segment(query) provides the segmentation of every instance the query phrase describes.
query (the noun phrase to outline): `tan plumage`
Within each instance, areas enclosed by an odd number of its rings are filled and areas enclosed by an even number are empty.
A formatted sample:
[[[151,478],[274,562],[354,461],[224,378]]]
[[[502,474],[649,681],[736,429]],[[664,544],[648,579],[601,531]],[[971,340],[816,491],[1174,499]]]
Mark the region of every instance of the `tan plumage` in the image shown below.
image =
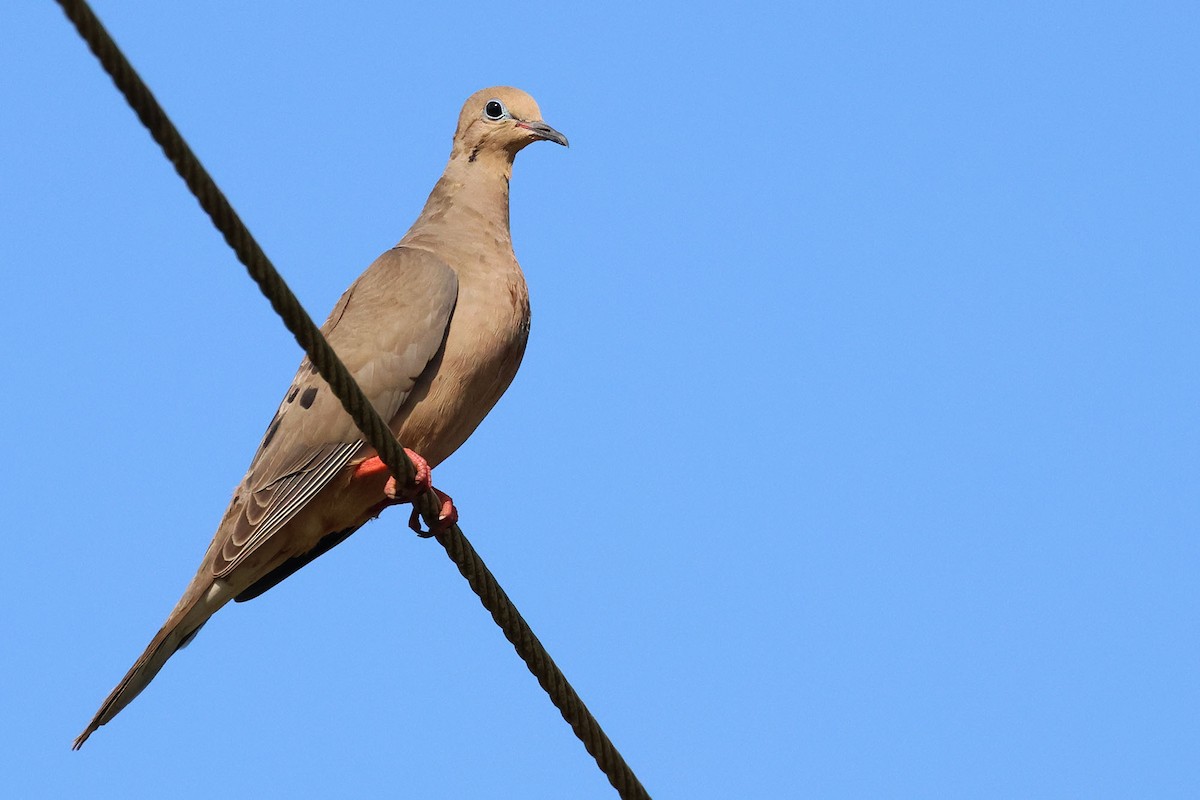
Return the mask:
[[[518,89],[498,87],[475,92],[462,108],[448,165],[417,220],[396,247],[384,253],[355,281],[338,302],[321,330],[402,443],[436,467],[465,441],[508,387],[522,359],[529,328],[529,305],[525,280],[513,253],[509,229],[508,185],[515,154],[539,138],[566,145],[566,138],[544,123],[534,99]],[[374,455],[334,395],[305,359],[269,426],[197,572],[165,624],[74,743],[75,748],[122,710],[153,678],[165,663],[224,604],[253,598],[344,539],[373,516],[384,499],[385,475],[355,476],[355,467]]]

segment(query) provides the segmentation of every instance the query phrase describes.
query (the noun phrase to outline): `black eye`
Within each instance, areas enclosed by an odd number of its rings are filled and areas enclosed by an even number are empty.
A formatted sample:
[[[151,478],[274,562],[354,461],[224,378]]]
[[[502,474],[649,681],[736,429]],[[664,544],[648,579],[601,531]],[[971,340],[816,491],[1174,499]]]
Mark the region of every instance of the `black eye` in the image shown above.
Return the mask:
[[[484,111],[486,117],[491,120],[499,120],[506,116],[507,112],[502,102],[496,99],[492,99],[487,102]]]

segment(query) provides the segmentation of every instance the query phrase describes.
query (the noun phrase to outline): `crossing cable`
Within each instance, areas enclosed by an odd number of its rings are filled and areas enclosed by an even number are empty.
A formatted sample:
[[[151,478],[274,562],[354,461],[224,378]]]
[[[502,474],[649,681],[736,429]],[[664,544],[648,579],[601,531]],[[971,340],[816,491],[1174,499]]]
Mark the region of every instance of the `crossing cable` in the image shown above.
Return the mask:
[[[401,485],[413,486],[416,470],[391,432],[226,199],[85,0],[56,0],[217,228],[364,435]],[[649,795],[466,538],[457,524],[434,535],[573,730],[622,798],[645,798]],[[440,502],[430,490],[415,502],[430,529],[435,529]]]

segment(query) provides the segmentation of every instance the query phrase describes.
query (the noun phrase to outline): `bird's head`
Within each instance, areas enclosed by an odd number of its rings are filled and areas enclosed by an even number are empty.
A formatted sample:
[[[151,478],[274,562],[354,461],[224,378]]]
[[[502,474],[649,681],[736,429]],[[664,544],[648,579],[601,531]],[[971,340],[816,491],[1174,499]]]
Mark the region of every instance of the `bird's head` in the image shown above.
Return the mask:
[[[463,106],[454,140],[454,151],[473,162],[481,157],[501,155],[511,161],[517,152],[534,141],[545,140],[568,146],[566,137],[543,121],[536,101],[526,93],[513,87],[493,87],[475,92]]]

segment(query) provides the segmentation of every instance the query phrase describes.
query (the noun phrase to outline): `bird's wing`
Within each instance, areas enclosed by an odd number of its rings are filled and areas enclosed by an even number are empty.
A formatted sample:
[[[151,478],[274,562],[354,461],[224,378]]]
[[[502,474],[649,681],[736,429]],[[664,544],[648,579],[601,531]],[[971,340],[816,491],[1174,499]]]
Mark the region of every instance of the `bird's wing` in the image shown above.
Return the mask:
[[[432,365],[443,345],[457,298],[458,278],[450,267],[428,251],[399,246],[383,254],[346,290],[321,330],[381,416],[389,421],[398,411],[422,374]],[[325,381],[305,358],[268,428],[235,498],[225,519],[217,535],[220,541],[212,568],[215,577],[225,577],[297,515],[364,446],[361,434]]]

